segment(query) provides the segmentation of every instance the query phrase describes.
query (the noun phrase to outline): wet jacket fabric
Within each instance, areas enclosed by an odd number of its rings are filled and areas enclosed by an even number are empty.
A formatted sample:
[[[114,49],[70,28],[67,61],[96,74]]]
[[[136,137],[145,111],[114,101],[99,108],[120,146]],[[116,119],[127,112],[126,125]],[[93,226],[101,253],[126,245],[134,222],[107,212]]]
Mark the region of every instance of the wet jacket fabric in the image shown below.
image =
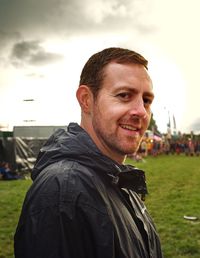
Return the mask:
[[[75,123],[70,123],[66,130],[61,128],[53,134],[42,148],[38,156],[32,175],[33,182],[26,196],[17,228],[15,233],[14,244],[16,258],[151,258],[162,258],[160,242],[153,223],[140,196],[146,193],[146,186],[144,172],[129,165],[121,165],[102,154],[85,131]]]

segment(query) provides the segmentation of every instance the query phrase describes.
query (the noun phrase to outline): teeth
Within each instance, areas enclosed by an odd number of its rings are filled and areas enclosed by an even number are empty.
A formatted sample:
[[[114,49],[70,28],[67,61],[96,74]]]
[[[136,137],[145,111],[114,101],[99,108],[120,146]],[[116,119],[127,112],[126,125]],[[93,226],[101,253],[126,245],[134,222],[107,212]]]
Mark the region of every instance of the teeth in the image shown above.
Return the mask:
[[[130,130],[135,131],[138,129],[129,125],[121,125],[122,128]]]

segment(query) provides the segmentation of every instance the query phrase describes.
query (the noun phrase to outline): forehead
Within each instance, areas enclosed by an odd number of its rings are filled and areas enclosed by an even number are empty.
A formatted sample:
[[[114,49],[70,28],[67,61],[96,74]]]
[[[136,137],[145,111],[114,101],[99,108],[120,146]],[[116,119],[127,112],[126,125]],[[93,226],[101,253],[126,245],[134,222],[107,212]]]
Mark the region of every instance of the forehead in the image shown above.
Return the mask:
[[[104,73],[103,88],[105,87],[114,89],[120,87],[127,87],[139,89],[153,92],[152,81],[148,73],[148,72],[144,66],[139,64],[127,64],[109,63],[104,69]]]

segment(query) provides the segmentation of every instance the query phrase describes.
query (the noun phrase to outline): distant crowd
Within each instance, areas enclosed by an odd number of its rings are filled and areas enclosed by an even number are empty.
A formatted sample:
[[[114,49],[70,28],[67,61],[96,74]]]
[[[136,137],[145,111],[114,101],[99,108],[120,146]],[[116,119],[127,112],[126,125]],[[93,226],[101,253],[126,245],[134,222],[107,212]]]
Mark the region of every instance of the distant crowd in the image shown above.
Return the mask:
[[[137,152],[132,155],[128,156],[131,157],[137,160],[143,159],[149,155],[154,156],[154,157],[161,154],[172,155],[178,155],[183,154],[187,156],[200,156],[200,140],[198,139],[190,139],[192,138],[184,139],[179,139],[175,138],[167,139],[166,137],[162,137],[162,138],[156,140],[148,137],[144,137]]]

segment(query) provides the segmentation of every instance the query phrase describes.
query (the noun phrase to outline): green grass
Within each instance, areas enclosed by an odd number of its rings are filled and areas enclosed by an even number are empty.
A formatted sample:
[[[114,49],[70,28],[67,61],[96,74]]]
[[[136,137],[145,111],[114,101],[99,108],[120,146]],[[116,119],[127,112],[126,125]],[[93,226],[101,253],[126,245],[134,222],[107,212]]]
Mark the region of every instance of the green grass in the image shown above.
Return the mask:
[[[155,158],[151,157],[147,157],[146,162],[134,162],[127,160],[137,167],[145,170],[149,193],[145,202],[150,213],[154,220],[161,239],[162,247],[165,258],[200,258],[200,157],[170,156],[160,156]],[[188,221],[183,218],[184,215],[199,217],[199,220],[195,222]]]
[[[21,209],[22,203],[26,192],[31,182],[30,178],[29,180],[19,180],[5,181],[1,180],[0,183],[0,258],[9,258],[14,257],[13,252],[13,239],[15,230],[18,220]]]
[[[163,251],[165,258],[200,258],[200,219],[195,222],[188,221],[183,218],[184,215],[200,217],[200,157],[170,156],[161,156],[154,158],[149,156],[145,162],[135,162],[130,159],[126,161],[146,171],[146,175],[149,193],[145,202],[148,209],[155,223],[161,239]],[[18,220],[23,200],[26,192],[31,183],[31,180],[1,181],[0,182],[0,258],[9,258],[13,257],[13,237]]]

